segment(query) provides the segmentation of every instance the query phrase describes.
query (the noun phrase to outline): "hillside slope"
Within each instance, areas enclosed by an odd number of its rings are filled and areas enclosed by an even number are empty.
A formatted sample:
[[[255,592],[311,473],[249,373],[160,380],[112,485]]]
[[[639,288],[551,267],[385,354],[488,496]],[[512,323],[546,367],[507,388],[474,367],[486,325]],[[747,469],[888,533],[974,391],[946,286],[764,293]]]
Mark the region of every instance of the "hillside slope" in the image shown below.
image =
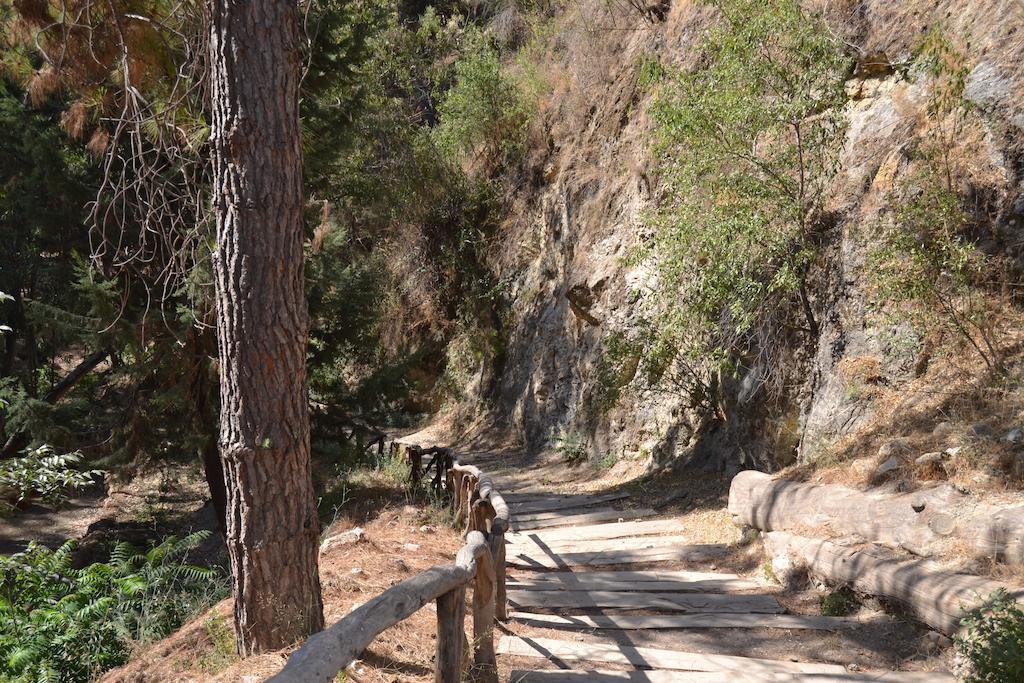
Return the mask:
[[[1021,360],[1016,334],[1019,312],[1013,288],[1020,274],[1024,111],[1020,105],[1024,84],[1024,8],[1010,2],[807,2],[807,12],[822,12],[828,27],[845,44],[850,66],[842,114],[846,122],[837,171],[827,191],[828,224],[809,275],[811,305],[820,324],[815,335],[779,333],[778,343],[787,350],[770,369],[754,359],[721,376],[717,406],[695,410],[685,396],[643,384],[635,359],[614,370],[618,400],[609,407],[603,398],[609,342],[618,335],[643,334],[640,324],[657,273],[650,263],[630,257],[654,232],[650,215],[666,196],[653,155],[650,107],[657,89],[644,79],[652,60],[665,69],[691,69],[701,62],[701,38],[719,19],[714,6],[676,1],[667,12],[641,16],[625,4],[594,2],[571,3],[552,17],[553,35],[533,57],[553,88],[531,130],[530,147],[494,259],[501,280],[509,283],[511,315],[503,367],[483,394],[495,401],[495,412],[530,451],[556,445],[559,436],[583,443],[594,460],[632,459],[648,469],[672,462],[697,462],[727,473],[746,467],[774,469],[792,464],[870,455],[894,437],[907,437],[923,450],[959,443],[981,431],[994,442],[1015,426],[1021,404],[1013,391]],[[899,188],[915,171],[909,150],[930,133],[937,78],[913,66],[915,55],[930,30],[941,30],[963,61],[963,127],[952,149],[963,169],[958,192],[969,214],[975,248],[1000,263],[1002,289],[983,293],[1005,369],[996,380],[964,338],[937,326],[917,325],[877,289],[869,271],[875,222],[898,208]]]

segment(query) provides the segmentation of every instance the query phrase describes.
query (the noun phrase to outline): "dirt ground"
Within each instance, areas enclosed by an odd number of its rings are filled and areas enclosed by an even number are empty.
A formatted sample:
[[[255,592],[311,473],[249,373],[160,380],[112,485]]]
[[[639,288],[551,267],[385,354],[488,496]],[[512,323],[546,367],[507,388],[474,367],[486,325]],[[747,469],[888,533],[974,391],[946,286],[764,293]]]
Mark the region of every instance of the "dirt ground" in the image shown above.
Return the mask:
[[[320,569],[326,620],[329,625],[387,588],[434,565],[451,563],[462,542],[460,535],[444,523],[443,515],[434,509],[402,505],[383,508],[371,522],[363,524],[364,534],[362,540],[332,547],[320,556]],[[137,653],[129,663],[106,674],[101,680],[107,683],[173,683],[216,681],[261,681],[279,671],[285,664],[289,649],[239,660],[235,654],[231,629],[231,600],[227,599],[184,626],[173,635]],[[380,635],[361,659],[348,669],[346,680],[373,683],[432,681],[437,613],[431,603],[409,618]],[[354,527],[352,518],[340,517],[325,534],[326,538]]]
[[[216,521],[200,466],[194,462],[165,461],[154,467],[126,470],[116,476],[108,474],[104,482],[91,487],[57,507],[33,504],[11,516],[0,518],[0,554],[10,554],[23,550],[31,540],[53,548],[70,539],[77,541],[76,564],[80,566],[96,561],[106,561],[112,541],[121,540],[143,547],[173,534],[182,535],[199,530],[216,531]],[[223,565],[226,559],[220,538],[211,538],[194,553],[191,559],[207,565]]]

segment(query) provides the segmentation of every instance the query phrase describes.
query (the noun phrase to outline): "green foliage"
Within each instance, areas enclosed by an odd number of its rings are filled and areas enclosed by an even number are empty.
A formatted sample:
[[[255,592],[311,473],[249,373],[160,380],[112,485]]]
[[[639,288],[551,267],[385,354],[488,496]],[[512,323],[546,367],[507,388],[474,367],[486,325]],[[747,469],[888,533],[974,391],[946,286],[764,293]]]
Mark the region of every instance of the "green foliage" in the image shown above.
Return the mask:
[[[387,416],[408,390],[402,375],[406,369],[405,359],[387,356],[381,346],[382,322],[388,314],[387,300],[382,294],[394,287],[380,253],[350,254],[350,233],[339,225],[329,223],[320,233],[321,239],[307,259],[307,297],[311,320],[309,358],[310,391],[313,400],[348,412]]]
[[[26,94],[0,79],[0,267],[0,290],[6,293],[0,300],[0,319],[6,329],[0,336],[0,376],[6,380],[4,402],[14,404],[21,395],[34,396],[50,377],[57,355],[71,342],[81,341],[89,325],[68,325],[79,303],[70,285],[75,277],[75,250],[88,250],[88,235],[83,225],[93,172],[85,154],[70,144],[59,128],[59,110],[49,106],[34,110],[25,105]]]
[[[0,493],[15,505],[34,499],[53,505],[61,504],[71,491],[87,487],[103,474],[101,470],[82,471],[77,468],[82,458],[81,452],[54,454],[52,447],[45,445],[23,451],[23,456],[0,462]]]
[[[579,433],[572,431],[560,433],[555,439],[554,444],[554,450],[566,464],[573,466],[581,464],[586,461],[588,454],[588,450],[586,440]]]
[[[962,631],[955,638],[955,647],[968,665],[963,680],[967,683],[999,683],[1024,680],[1024,610],[1016,600],[1001,589],[988,598],[985,605],[973,610],[961,620]]]
[[[610,469],[616,465],[620,460],[620,454],[613,451],[609,451],[603,454],[598,462],[598,466],[602,469]]]
[[[650,378],[661,379],[673,374],[681,385],[703,385],[703,394],[712,387],[716,371],[731,366],[736,353],[771,354],[767,346],[780,326],[816,332],[817,324],[806,291],[806,279],[822,232],[827,228],[824,191],[834,174],[842,125],[843,81],[847,62],[837,41],[818,18],[806,15],[794,0],[765,3],[754,0],[716,0],[722,19],[704,38],[702,67],[690,72],[674,71],[662,77],[652,111],[657,124],[656,149],[669,195],[655,219],[656,235],[635,257],[635,262],[653,262],[657,273],[656,295],[650,316],[651,336],[645,343]]]
[[[997,348],[995,322],[984,290],[993,270],[992,259],[979,250],[970,235],[975,226],[956,189],[961,180],[955,151],[970,109],[962,96],[968,71],[965,58],[955,50],[938,27],[933,27],[922,43],[916,62],[917,70],[932,79],[933,89],[928,105],[930,125],[924,137],[908,148],[908,169],[890,198],[896,210],[882,217],[877,227],[878,244],[870,254],[869,265],[878,290],[879,300],[899,305],[901,315],[908,312],[924,333],[933,328],[949,329],[973,346],[989,368],[1000,368],[1000,355]]]
[[[595,391],[592,402],[594,409],[600,414],[604,414],[619,402],[623,390],[633,379],[637,372],[644,349],[643,343],[622,333],[612,333],[602,341],[601,354],[595,369]]]
[[[668,74],[665,67],[655,54],[644,54],[640,61],[638,70],[637,83],[640,87],[645,88],[652,87],[663,81]]]
[[[199,660],[200,668],[207,673],[216,674],[239,660],[236,648],[233,626],[219,613],[215,613],[204,621],[203,626],[212,644],[212,648],[201,656]]]
[[[778,586],[781,583],[778,578],[774,569],[771,558],[766,558],[762,563],[761,568],[762,574],[767,581]]]
[[[468,24],[460,33],[458,42],[459,56],[455,64],[454,84],[441,95],[438,106],[440,124],[433,132],[440,148],[454,159],[464,155],[474,156],[499,166],[514,160],[525,151],[527,129],[534,113],[535,103],[519,82],[507,75],[497,49],[486,34]]]
[[[820,608],[822,616],[831,616],[838,617],[847,616],[856,611],[859,607],[859,601],[855,593],[848,586],[844,586],[828,593],[820,598]]]
[[[80,569],[73,568],[73,542],[69,542],[54,551],[33,543],[26,551],[9,557],[0,557],[0,679],[21,682],[49,680],[87,681],[126,660],[134,644],[159,639],[224,594],[224,583],[212,570],[188,564],[183,559],[207,537],[209,532],[198,532],[180,539],[171,537],[143,554],[125,543],[116,544],[107,563],[96,563]]]
[[[394,420],[396,410],[413,405],[433,391],[431,380],[445,370],[445,346],[462,320],[470,330],[493,328],[496,308],[495,282],[483,259],[497,198],[489,180],[468,177],[438,145],[439,104],[456,82],[463,47],[483,40],[479,29],[458,19],[444,20],[430,8],[416,21],[403,18],[396,3],[355,2],[323,5],[315,25],[321,27],[313,43],[319,76],[308,83],[302,110],[307,134],[306,190],[319,201],[319,215],[310,214],[309,304],[312,321],[311,388],[317,400],[381,419]],[[341,73],[332,68],[335,61],[348,65]],[[487,340],[486,332],[473,340]]]
[[[988,366],[997,367],[1000,357],[995,347],[993,323],[982,288],[991,270],[990,260],[965,236],[970,223],[958,196],[950,190],[934,168],[926,164],[915,173],[904,188],[907,194],[894,213],[891,222],[881,224],[879,245],[871,251],[869,263],[877,286],[880,300],[899,305],[925,330],[938,326],[950,329],[972,345]]]

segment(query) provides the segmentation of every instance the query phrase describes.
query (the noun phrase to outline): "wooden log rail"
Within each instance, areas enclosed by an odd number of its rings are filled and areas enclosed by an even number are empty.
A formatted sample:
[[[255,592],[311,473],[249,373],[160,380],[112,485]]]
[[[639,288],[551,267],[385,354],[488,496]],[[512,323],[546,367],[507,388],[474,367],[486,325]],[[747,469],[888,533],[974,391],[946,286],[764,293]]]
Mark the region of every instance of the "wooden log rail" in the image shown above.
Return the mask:
[[[315,431],[319,434],[337,438],[347,442],[354,442],[357,450],[363,452],[375,448],[379,457],[383,455],[386,437],[385,433],[330,406],[317,405],[311,415]]]
[[[858,591],[900,603],[918,620],[947,635],[954,635],[960,629],[961,619],[967,611],[986,604],[997,590],[1002,590],[1018,601],[1024,600],[1024,589],[978,576],[954,573],[932,563],[916,559],[905,559],[877,547],[848,547],[829,541],[799,536],[785,532],[768,532],[764,538],[766,550],[771,557],[785,556],[811,574],[833,585],[847,585]]]
[[[975,555],[1008,564],[1024,565],[1024,506],[999,507],[965,494],[946,483],[904,494],[876,495],[836,485],[818,485],[774,478],[767,474],[746,470],[734,476],[730,488],[728,509],[737,523],[765,531],[797,531],[819,527],[833,536],[855,534],[867,540],[906,550],[918,556],[941,556],[958,546],[970,548]]]
[[[472,618],[473,625],[471,678],[482,683],[498,683],[493,633],[495,619],[506,620],[505,533],[511,524],[509,508],[489,477],[476,467],[459,464],[449,449],[422,449],[414,445],[392,443],[392,453],[406,456],[413,467],[410,478],[418,484],[422,480],[424,455],[434,456],[425,471],[443,466],[440,480],[451,494],[456,524],[464,527],[465,543],[457,554],[454,564],[435,566],[397,584],[356,609],[323,631],[312,636],[290,656],[284,668],[269,680],[278,683],[329,682],[359,657],[380,633],[412,615],[430,601],[437,601],[437,635],[434,679],[436,683],[457,683],[463,679],[468,644],[464,627],[467,586],[473,585]]]

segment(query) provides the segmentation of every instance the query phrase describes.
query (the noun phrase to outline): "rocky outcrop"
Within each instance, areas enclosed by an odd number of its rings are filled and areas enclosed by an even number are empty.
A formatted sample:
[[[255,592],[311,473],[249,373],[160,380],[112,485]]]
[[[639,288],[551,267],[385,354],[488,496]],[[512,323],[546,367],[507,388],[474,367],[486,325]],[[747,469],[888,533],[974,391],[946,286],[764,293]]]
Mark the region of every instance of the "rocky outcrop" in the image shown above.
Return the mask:
[[[1024,264],[1021,126],[1024,122],[1024,46],[1003,34],[1021,7],[993,0],[894,3],[868,0],[852,15],[828,15],[834,30],[849,44],[856,66],[847,85],[846,132],[820,257],[812,277],[811,301],[820,324],[818,336],[785,341],[793,347],[780,374],[781,395],[768,397],[760,384],[766,368],[746,368],[736,377],[721,378],[722,400],[714,411],[696,411],[672,391],[646,391],[627,379],[617,406],[597,405],[602,359],[610,336],[635,334],[654,273],[644,264],[628,258],[653,230],[648,217],[661,192],[650,158],[649,92],[638,84],[639,63],[653,54],[664,64],[687,67],[697,58],[695,45],[713,18],[713,9],[700,3],[674,3],[666,18],[637,31],[592,32],[567,23],[548,69],[572,75],[547,104],[533,137],[526,176],[534,180],[514,202],[497,265],[501,281],[508,282],[512,316],[502,370],[489,393],[497,410],[530,450],[543,449],[560,433],[577,432],[595,455],[611,452],[643,460],[651,469],[682,461],[698,461],[730,475],[743,467],[771,469],[813,457],[842,437],[863,428],[879,413],[873,398],[880,390],[910,381],[928,366],[927,342],[905,321],[878,316],[869,296],[867,266],[873,220],[892,208],[887,197],[908,169],[907,147],[919,134],[932,85],[928,77],[908,71],[912,53],[924,30],[939,20],[972,61],[964,92],[980,114],[973,153],[979,170],[969,195],[988,199],[996,240],[985,246]]]

